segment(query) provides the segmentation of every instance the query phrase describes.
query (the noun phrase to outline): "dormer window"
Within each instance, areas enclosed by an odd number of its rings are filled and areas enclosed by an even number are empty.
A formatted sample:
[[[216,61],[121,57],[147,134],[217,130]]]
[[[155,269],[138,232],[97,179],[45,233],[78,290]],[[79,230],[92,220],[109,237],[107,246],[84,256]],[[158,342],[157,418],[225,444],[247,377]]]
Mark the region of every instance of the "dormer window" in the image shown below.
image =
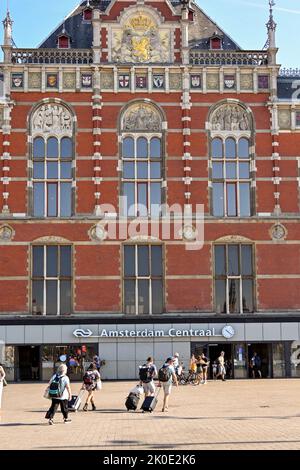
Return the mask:
[[[210,40],[210,49],[217,50],[223,49],[222,48],[222,41],[221,37],[217,36],[213,36]]]
[[[92,9],[90,8],[85,8],[83,11],[83,21],[87,21],[88,22],[92,21]]]
[[[58,48],[62,49],[65,48],[70,48],[70,39],[69,37],[65,35],[62,35],[58,37]]]

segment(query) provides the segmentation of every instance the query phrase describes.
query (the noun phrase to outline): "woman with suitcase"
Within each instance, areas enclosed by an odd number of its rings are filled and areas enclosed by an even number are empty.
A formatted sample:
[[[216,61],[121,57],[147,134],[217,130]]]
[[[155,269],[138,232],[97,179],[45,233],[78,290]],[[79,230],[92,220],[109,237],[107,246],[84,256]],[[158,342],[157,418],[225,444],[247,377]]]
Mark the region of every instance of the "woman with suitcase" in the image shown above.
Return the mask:
[[[101,382],[101,378],[100,374],[97,369],[97,365],[94,363],[90,364],[90,365],[83,378],[83,384],[82,389],[87,391],[88,392],[88,396],[87,397],[86,402],[83,408],[83,411],[87,412],[89,403],[91,403],[92,409],[92,411],[96,411],[96,407],[94,401],[94,394],[95,390],[97,390]]]

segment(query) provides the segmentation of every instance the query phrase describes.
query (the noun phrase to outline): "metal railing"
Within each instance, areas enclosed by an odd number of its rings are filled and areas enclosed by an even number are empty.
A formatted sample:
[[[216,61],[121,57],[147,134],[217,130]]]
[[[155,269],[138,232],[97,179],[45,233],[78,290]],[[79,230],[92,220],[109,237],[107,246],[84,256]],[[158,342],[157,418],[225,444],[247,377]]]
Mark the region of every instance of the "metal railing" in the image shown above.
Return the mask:
[[[93,63],[93,53],[91,49],[53,49],[42,48],[38,49],[12,49],[12,63],[21,64],[77,64],[82,65],[89,64]]]
[[[281,68],[279,72],[279,76],[282,77],[300,77],[300,68]]]
[[[226,50],[218,51],[214,51],[192,50],[190,53],[190,64],[194,65],[209,66],[220,66],[224,65],[235,66],[264,66],[268,65],[268,53],[264,51],[224,51]]]

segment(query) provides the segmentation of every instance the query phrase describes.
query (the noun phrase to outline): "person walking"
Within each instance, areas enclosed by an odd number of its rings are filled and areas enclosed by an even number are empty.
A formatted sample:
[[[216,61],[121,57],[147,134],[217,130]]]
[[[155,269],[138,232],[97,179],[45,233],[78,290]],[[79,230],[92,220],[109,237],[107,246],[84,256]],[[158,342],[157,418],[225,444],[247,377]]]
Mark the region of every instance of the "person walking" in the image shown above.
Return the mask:
[[[91,403],[92,409],[92,411],[96,411],[96,407],[94,401],[94,394],[95,390],[97,390],[98,385],[100,382],[101,378],[100,374],[97,369],[95,362],[91,364],[90,365],[83,378],[83,384],[82,389],[87,391],[88,392],[88,396],[87,397],[86,402],[83,408],[83,411],[87,412],[89,403]]]
[[[168,357],[163,367],[159,371],[158,377],[159,379],[159,386],[163,387],[164,396],[162,412],[167,412],[169,404],[169,397],[171,393],[173,381],[178,388],[178,383],[175,371],[173,364],[173,357]]]
[[[250,361],[250,367],[252,370],[252,378],[256,378],[257,374],[259,378],[262,378],[261,367],[261,359],[258,355],[257,352],[254,352],[253,356]]]
[[[93,361],[96,366],[98,372],[100,373],[101,363],[100,357],[97,355],[96,355],[93,357]]]
[[[140,384],[143,388],[145,396],[146,397],[155,395],[155,389],[154,378],[157,377],[157,369],[155,365],[152,357],[148,357],[148,358],[145,364],[139,368],[139,372]]]
[[[206,357],[204,353],[202,353],[200,357],[200,360],[202,368],[202,378],[201,383],[203,384],[207,384],[207,379],[208,371],[209,361],[207,357]]]
[[[222,381],[226,381],[225,375],[226,377],[225,360],[225,352],[223,351],[221,351],[220,356],[219,355],[217,362],[218,360],[219,369],[218,373],[218,377],[221,376],[222,380]]]
[[[5,373],[3,366],[0,363],[0,409],[1,411],[2,401],[2,396],[4,383],[6,374]]]
[[[53,400],[50,408],[46,414],[45,418],[49,420],[49,425],[53,425],[54,421],[53,420],[59,406],[64,419],[64,423],[68,423],[72,421],[68,417],[68,401],[71,401],[72,396],[69,377],[67,375],[67,368],[66,364],[61,364],[57,369],[57,373],[51,378],[49,383],[48,390],[49,397]]]

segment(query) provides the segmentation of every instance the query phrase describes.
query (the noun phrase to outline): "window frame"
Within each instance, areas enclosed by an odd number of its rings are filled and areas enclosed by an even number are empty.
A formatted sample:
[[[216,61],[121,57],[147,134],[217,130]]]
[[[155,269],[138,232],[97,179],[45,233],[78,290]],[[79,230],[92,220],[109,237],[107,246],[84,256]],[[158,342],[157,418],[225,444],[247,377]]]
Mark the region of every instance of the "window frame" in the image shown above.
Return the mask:
[[[32,144],[32,170],[31,174],[32,194],[31,215],[35,218],[48,218],[52,219],[67,218],[74,216],[74,183],[75,179],[74,166],[75,157],[74,156],[74,139],[68,135],[64,135],[58,136],[54,134],[45,135],[41,134],[37,134],[33,137]],[[61,200],[62,186],[67,184],[71,185],[71,195],[70,206],[71,210],[69,215],[61,215],[62,208],[61,205]],[[44,202],[43,215],[35,215],[35,184],[43,184],[43,192]],[[48,194],[48,188],[51,184],[56,186],[56,215],[49,215]],[[48,141],[53,138],[57,140],[58,146],[58,157],[52,157],[48,156]],[[35,156],[34,146],[36,139],[42,139],[44,142],[44,156]],[[71,147],[71,157],[62,157],[62,143],[63,139],[69,139]],[[61,176],[63,163],[69,163],[71,166],[71,178],[62,178]],[[57,163],[57,178],[49,178],[48,173],[48,163]],[[35,163],[42,163],[44,178],[35,177],[34,173],[35,167]]]
[[[161,243],[125,243],[122,248],[122,301],[123,311],[125,315],[135,316],[160,315],[165,312],[165,254],[164,245]],[[148,290],[149,308],[149,313],[139,313],[138,285],[140,280],[148,280],[149,282]],[[138,248],[144,246],[149,248],[148,254],[149,270],[149,276],[138,276]],[[125,289],[125,281],[135,281],[135,287],[134,293],[135,297],[135,313],[126,313],[126,307],[125,300],[126,296]],[[152,285],[152,281],[157,281],[161,281],[162,292],[162,296],[161,300],[162,304],[162,311],[159,313],[153,313],[152,296],[153,296]],[[125,251],[126,247],[134,247],[135,251],[135,275],[133,276],[125,275]],[[151,267],[151,262],[152,248],[157,246],[161,248],[161,276],[152,276]]]
[[[165,169],[164,146],[164,141],[163,132],[140,131],[142,132],[122,132],[120,142],[120,153],[122,165],[120,180],[121,187],[120,194],[124,199],[125,193],[125,184],[134,184],[134,215],[127,211],[124,202],[120,205],[122,217],[133,218],[139,217],[144,218],[156,218],[158,219],[162,217],[162,209],[164,198],[163,186]],[[151,184],[158,183],[160,184],[160,203],[161,207],[158,215],[151,213]],[[138,210],[139,206],[138,197],[139,196],[138,187],[143,184],[146,184],[147,188],[147,215],[140,215]],[[123,157],[123,143],[126,138],[131,138],[134,142],[134,154],[132,158],[128,157]],[[147,158],[139,157],[137,155],[137,149],[138,141],[141,137],[147,140]],[[160,157],[151,157],[151,142],[154,138],[159,139],[161,153]],[[134,178],[124,178],[124,163],[133,163],[134,167]],[[151,163],[160,163],[161,167],[160,174],[161,172],[160,178],[151,178]],[[138,163],[147,163],[147,178],[142,178],[138,177]]]
[[[217,314],[224,315],[238,315],[253,314],[256,310],[256,284],[255,245],[249,241],[242,242],[238,241],[229,243],[219,242],[213,244],[213,281],[214,303],[214,309]],[[238,261],[239,265],[239,275],[232,275],[228,274],[228,248],[231,246],[238,246],[239,253],[239,257]],[[229,283],[231,279],[239,281],[239,312],[230,312],[229,293],[230,290]],[[226,312],[217,312],[217,308],[216,301],[217,297],[216,292],[216,285],[217,281],[226,281]],[[253,311],[244,312],[243,305],[243,280],[252,280],[252,299]],[[242,247],[244,246],[252,247],[251,248],[252,275],[242,275]],[[225,275],[216,274],[216,247],[220,247],[220,246],[225,248]]]
[[[70,289],[71,294],[69,315],[73,312],[74,292],[74,271],[73,267],[74,259],[74,254],[73,245],[70,243],[61,244],[47,243],[36,243],[31,245],[31,270],[30,281],[31,303],[31,313],[34,314],[33,307],[33,283],[38,281],[43,282],[43,309],[40,314],[43,316],[48,316],[53,317],[67,315],[61,313],[61,282],[65,281],[70,283],[71,288]],[[51,314],[47,313],[47,282],[52,281],[57,282],[57,314]],[[57,256],[58,276],[47,276],[47,247],[57,247]],[[61,276],[60,272],[61,248],[64,247],[70,247],[70,276]],[[34,248],[38,247],[43,248],[43,276],[34,276]]]
[[[253,156],[251,152],[251,139],[248,135],[229,133],[223,136],[215,134],[211,137],[209,146],[210,152],[209,160],[210,162],[211,204],[211,208],[210,212],[213,217],[220,218],[226,218],[230,217],[239,218],[248,218],[253,216],[253,198],[252,183],[254,179],[252,168]],[[223,196],[223,215],[214,215],[214,184],[222,184],[223,186],[222,192]],[[241,184],[249,184],[249,215],[241,215]],[[228,215],[229,210],[228,187],[230,184],[235,186],[235,199],[236,215]],[[249,156],[245,158],[239,156],[239,143],[242,138],[248,141],[249,149]],[[228,158],[226,155],[226,143],[228,139],[233,139],[235,143],[235,158]],[[218,139],[222,141],[222,156],[214,157],[213,154],[213,141]],[[249,163],[249,178],[240,178],[240,163]],[[234,163],[236,170],[236,178],[227,178],[227,163]],[[213,165],[217,163],[222,164],[222,178],[216,177],[213,176]]]

